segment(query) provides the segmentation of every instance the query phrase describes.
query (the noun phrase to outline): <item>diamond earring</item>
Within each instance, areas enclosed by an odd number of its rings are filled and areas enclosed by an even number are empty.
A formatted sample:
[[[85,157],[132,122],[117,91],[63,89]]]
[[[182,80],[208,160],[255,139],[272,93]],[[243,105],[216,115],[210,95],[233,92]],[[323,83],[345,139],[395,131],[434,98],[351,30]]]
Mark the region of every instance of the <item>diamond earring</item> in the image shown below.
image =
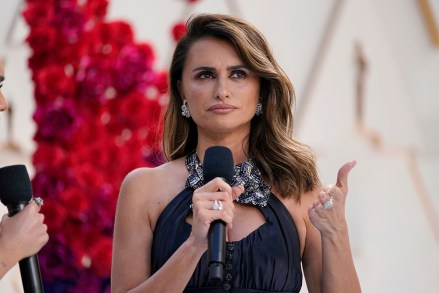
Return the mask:
[[[185,100],[184,100],[182,105],[181,108],[182,113],[181,111],[182,116],[187,117],[185,118],[190,118],[191,116],[189,109],[187,105],[187,101]]]
[[[260,103],[258,103],[256,107],[256,110],[255,114],[256,116],[260,116],[261,115],[263,111],[262,110],[262,104]]]

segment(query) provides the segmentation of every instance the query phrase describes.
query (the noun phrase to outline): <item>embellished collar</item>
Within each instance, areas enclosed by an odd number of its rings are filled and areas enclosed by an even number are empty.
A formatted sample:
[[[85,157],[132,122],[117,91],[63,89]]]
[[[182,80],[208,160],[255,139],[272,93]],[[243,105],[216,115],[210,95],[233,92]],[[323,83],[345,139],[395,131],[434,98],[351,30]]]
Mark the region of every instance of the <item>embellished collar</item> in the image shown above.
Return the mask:
[[[266,207],[271,191],[271,187],[264,183],[260,172],[251,158],[249,160],[234,166],[234,175],[230,185],[233,186],[244,185],[245,190],[236,200],[238,203],[249,204],[262,207]],[[195,151],[187,156],[185,161],[186,167],[189,172],[189,176],[186,182],[186,187],[190,187],[194,189],[198,188],[204,185],[203,171],[203,167]]]

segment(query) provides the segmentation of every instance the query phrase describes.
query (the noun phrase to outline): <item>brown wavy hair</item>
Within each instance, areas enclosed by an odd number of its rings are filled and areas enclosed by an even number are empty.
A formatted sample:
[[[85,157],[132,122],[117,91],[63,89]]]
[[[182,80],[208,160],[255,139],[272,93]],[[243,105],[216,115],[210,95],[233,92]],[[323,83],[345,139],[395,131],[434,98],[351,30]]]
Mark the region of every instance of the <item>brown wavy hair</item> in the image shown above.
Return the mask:
[[[192,45],[199,40],[210,37],[229,41],[233,44],[242,60],[248,68],[260,77],[260,95],[262,102],[263,114],[252,119],[247,156],[253,158],[265,179],[278,191],[280,196],[285,198],[293,197],[299,202],[302,193],[313,190],[319,183],[314,154],[309,147],[297,141],[292,137],[293,123],[292,107],[295,101],[294,89],[288,77],[276,62],[265,38],[254,26],[243,20],[229,15],[213,14],[199,14],[191,17],[186,24],[186,33],[179,41],[174,52],[169,72],[170,100],[164,118],[163,141],[163,150],[167,160],[173,160],[186,155],[196,149],[198,136],[196,124],[190,119],[185,118],[181,114],[182,99],[179,93],[177,85],[178,81],[182,79],[182,74],[188,52]]]

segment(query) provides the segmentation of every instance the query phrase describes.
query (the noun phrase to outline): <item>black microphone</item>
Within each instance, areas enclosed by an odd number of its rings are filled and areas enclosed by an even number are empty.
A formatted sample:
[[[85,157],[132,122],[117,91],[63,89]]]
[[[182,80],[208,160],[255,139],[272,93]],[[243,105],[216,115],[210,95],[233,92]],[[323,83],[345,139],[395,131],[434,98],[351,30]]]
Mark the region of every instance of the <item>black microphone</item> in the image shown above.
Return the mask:
[[[209,267],[208,284],[212,286],[217,286],[222,283],[224,274],[225,252],[226,230],[225,223],[221,220],[216,220],[211,223],[208,234],[208,261]],[[206,183],[217,177],[222,178],[225,182],[229,183],[233,180],[234,170],[233,155],[228,147],[216,146],[212,146],[207,149],[204,156],[203,171],[204,182]]]
[[[12,217],[24,208],[30,201],[32,197],[32,189],[30,179],[25,166],[23,165],[13,165],[1,168],[0,169],[0,200],[8,209],[8,215]],[[44,292],[41,277],[40,269],[37,255],[35,255],[25,258],[19,261],[19,264],[23,287],[25,293],[39,293]]]

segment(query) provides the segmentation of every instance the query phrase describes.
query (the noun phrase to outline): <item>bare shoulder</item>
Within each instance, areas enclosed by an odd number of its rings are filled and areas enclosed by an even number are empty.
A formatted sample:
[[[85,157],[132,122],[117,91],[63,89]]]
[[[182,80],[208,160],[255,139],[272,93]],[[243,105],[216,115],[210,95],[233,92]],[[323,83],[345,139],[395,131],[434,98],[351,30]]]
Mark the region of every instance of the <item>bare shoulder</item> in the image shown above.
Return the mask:
[[[128,206],[139,208],[145,212],[152,227],[155,226],[155,222],[163,209],[184,187],[185,182],[188,175],[184,162],[184,157],[153,168],[139,168],[132,171],[124,178],[119,197],[119,202],[129,202]]]
[[[174,161],[168,162],[153,168],[139,168],[132,171],[124,178],[122,185],[122,189],[135,194],[141,194],[144,200],[148,200],[155,197],[155,195],[159,195],[174,187],[181,187],[184,183],[184,179],[182,183],[182,178],[187,177],[187,172],[184,165],[184,160],[179,159]]]

